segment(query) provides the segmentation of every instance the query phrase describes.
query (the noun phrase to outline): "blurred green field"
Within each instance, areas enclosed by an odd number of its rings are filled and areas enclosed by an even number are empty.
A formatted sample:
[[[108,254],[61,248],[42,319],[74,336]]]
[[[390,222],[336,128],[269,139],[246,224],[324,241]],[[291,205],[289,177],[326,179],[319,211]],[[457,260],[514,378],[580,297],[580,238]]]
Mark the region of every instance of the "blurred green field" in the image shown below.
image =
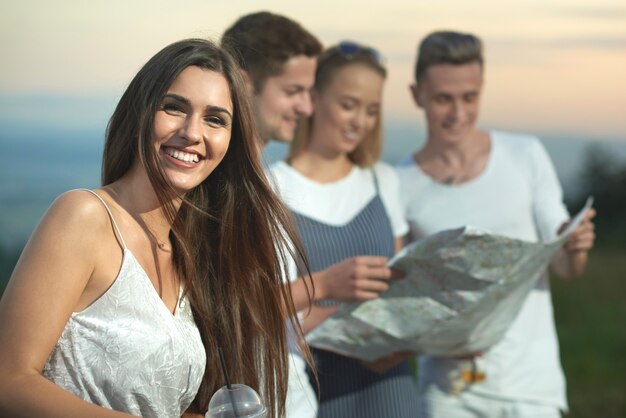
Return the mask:
[[[556,323],[560,342],[562,363],[567,377],[570,408],[569,418],[626,418],[626,248],[607,250],[594,250],[591,254],[587,270],[584,276],[568,281],[557,279],[552,279],[552,286]]]

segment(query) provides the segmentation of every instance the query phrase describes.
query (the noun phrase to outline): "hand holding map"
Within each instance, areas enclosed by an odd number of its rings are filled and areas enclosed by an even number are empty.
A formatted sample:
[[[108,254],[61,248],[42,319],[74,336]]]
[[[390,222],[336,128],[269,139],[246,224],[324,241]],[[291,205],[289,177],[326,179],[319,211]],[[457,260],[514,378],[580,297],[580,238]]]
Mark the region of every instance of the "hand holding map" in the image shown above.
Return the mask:
[[[389,266],[405,272],[405,279],[392,282],[390,289],[375,300],[343,304],[334,315],[308,335],[307,340],[312,346],[371,361],[398,351],[412,351],[436,355],[465,355],[485,350],[500,340],[516,316],[537,279],[547,268],[553,255],[582,220],[594,201],[589,197],[585,206],[556,239],[546,242],[530,242],[492,234],[470,226],[438,233],[408,245],[389,262]]]

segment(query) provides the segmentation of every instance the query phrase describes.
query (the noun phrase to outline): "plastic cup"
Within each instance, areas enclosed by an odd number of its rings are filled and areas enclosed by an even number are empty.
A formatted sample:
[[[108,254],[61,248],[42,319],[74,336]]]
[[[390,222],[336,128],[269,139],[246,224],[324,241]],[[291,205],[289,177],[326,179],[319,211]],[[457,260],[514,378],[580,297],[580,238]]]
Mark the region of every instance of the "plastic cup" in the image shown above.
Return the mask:
[[[211,398],[205,418],[267,418],[267,409],[260,397],[255,390],[246,385],[240,384],[232,384],[230,389],[226,386],[219,389]]]

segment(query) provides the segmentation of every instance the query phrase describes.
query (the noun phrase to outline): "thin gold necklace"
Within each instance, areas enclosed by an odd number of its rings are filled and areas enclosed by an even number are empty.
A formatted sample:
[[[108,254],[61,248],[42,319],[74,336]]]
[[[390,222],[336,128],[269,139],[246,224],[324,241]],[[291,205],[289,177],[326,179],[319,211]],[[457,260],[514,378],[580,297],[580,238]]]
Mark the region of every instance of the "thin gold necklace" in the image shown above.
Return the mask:
[[[159,240],[154,232],[150,228],[142,218],[135,212],[125,209],[127,213],[131,215],[148,236],[150,240],[153,240],[156,244],[157,248],[165,252],[171,252],[171,247],[167,245],[164,241]],[[109,185],[103,187],[108,189],[113,198],[113,194],[119,200],[119,195],[115,189]]]

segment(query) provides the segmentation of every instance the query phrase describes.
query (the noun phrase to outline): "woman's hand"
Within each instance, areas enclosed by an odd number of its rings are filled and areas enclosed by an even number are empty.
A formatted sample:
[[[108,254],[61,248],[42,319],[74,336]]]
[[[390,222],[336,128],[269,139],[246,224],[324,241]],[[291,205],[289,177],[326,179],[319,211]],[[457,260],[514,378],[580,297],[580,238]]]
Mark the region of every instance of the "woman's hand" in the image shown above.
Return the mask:
[[[399,364],[406,360],[410,358],[415,357],[416,353],[411,351],[405,351],[401,352],[397,352],[381,358],[374,361],[362,361],[362,365],[377,373],[382,374]]]
[[[366,300],[374,299],[389,288],[389,279],[403,277],[402,273],[387,267],[388,258],[379,256],[357,256],[332,265],[324,270],[313,274],[313,278],[316,290],[315,295],[315,300],[331,299],[341,301]]]

